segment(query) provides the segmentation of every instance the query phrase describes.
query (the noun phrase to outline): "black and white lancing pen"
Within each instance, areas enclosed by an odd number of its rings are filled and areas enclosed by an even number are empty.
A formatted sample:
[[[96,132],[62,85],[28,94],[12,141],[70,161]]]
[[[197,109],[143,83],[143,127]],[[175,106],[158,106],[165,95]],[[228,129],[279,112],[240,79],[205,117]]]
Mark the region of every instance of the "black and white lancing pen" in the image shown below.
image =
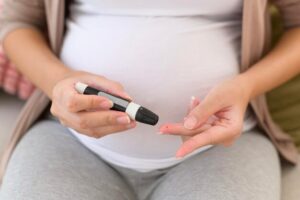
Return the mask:
[[[128,100],[108,93],[91,87],[83,83],[79,82],[75,83],[75,88],[79,93],[89,95],[97,95],[102,96],[107,98],[113,102],[113,107],[110,109],[123,112],[126,112],[129,116],[132,119],[142,123],[153,125],[157,124],[157,123],[159,119],[158,115],[157,115],[151,111],[135,103]]]

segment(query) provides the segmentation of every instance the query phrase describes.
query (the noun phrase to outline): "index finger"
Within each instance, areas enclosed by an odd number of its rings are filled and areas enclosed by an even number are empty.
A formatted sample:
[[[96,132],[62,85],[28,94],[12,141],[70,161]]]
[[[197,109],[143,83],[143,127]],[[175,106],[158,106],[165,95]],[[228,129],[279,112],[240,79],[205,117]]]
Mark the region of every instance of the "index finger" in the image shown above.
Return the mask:
[[[228,134],[229,129],[228,131],[226,128],[219,126],[214,126],[199,134],[198,134],[192,137],[183,143],[179,149],[176,153],[176,157],[183,157],[188,154],[199,148],[207,145],[211,145],[219,143],[231,137],[231,134]]]
[[[95,76],[82,76],[80,81],[81,81],[87,84],[92,87],[96,88],[105,92],[112,93],[110,94],[116,95],[122,97],[126,99],[132,100],[132,99],[124,90],[123,86],[120,84],[114,81],[107,79],[103,77]]]
[[[108,98],[96,95],[86,95],[75,93],[73,93],[69,98],[69,99],[66,106],[67,106],[68,111],[73,112],[77,112],[86,110],[101,109],[105,109],[105,110],[110,108],[113,106],[113,102],[110,100]]]

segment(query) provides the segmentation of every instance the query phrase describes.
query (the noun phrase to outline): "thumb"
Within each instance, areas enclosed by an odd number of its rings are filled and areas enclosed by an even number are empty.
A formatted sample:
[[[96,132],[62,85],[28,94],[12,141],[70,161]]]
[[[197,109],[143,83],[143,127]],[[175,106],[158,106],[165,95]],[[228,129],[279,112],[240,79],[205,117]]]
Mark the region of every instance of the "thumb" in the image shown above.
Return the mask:
[[[216,101],[214,98],[206,97],[205,99],[198,104],[195,108],[191,110],[187,117],[185,118],[184,123],[184,127],[187,129],[194,129],[198,127],[208,120],[208,118],[217,112],[221,109],[222,109],[222,106],[220,101]]]
[[[189,106],[188,104],[188,108],[187,111],[186,116],[189,115],[189,114],[195,107],[199,105],[200,101],[201,100],[197,97],[193,96],[191,96]]]

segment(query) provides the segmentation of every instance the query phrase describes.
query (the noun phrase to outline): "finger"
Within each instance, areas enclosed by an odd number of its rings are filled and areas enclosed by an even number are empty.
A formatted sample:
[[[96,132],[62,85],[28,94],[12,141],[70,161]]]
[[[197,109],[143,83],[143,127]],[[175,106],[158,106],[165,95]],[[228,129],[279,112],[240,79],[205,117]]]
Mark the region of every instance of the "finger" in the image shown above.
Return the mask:
[[[2,55],[0,51],[0,66],[7,66],[7,59],[3,54]]]
[[[171,124],[165,124],[161,126],[159,130],[161,132],[159,133],[166,134],[176,135],[187,136],[192,136],[200,133],[206,130],[211,127],[211,124],[206,124],[206,123],[196,129],[191,130],[184,127],[182,123],[175,123]]]
[[[204,146],[209,145],[217,144],[229,139],[232,135],[228,129],[223,127],[218,126],[214,126],[209,129],[199,134],[192,137],[182,144],[182,145],[176,153],[176,157],[183,157],[188,154],[197,149]]]
[[[34,90],[34,89],[33,85],[23,84],[25,83],[20,83],[18,87],[18,94],[19,98],[26,100],[27,99],[30,97]]]
[[[104,77],[92,75],[87,75],[85,76],[81,76],[79,81],[83,82],[90,86],[106,92],[122,97],[126,99],[132,100],[132,99],[124,90],[123,86],[119,83],[118,82],[107,79]]]
[[[13,77],[15,78],[7,77],[5,74],[3,85],[4,90],[7,92],[11,94],[16,94],[17,90],[17,88],[18,78]]]
[[[80,94],[75,91],[72,90],[65,94],[65,99],[63,100],[68,111],[71,112],[77,112],[81,111],[97,109],[106,110],[110,109],[113,105],[113,102],[110,100],[108,98],[96,95],[86,95]]]
[[[192,111],[190,110],[193,110],[198,104],[199,106],[200,100],[201,99],[194,97],[196,96],[192,96],[190,100],[190,102],[188,108],[186,116],[187,115]]]
[[[125,125],[121,125],[107,126],[91,129],[83,129],[76,127],[75,127],[71,124],[70,126],[67,122],[63,122],[64,126],[70,127],[74,129],[78,132],[88,136],[96,138],[100,138],[107,135],[115,133],[117,133],[131,129],[136,127],[136,123],[137,122],[133,121],[129,124]]]
[[[95,130],[97,131],[93,133],[92,137],[98,138],[101,137],[108,135],[117,133],[131,129],[136,127],[136,122],[134,121],[133,120],[130,124],[126,125],[110,126],[102,127]]]
[[[5,71],[3,83],[3,87],[5,91],[11,94],[16,94],[17,90],[17,86],[20,76],[19,72],[15,69],[11,63],[10,63],[6,65],[8,66],[7,67]]]
[[[71,113],[67,111],[60,108],[60,106],[52,105],[51,108],[51,113],[59,119],[66,124],[70,125],[71,127],[75,127],[82,130],[89,129],[94,129],[106,126],[111,126],[126,125],[130,124],[136,121],[130,120],[130,119],[126,113],[115,111],[105,111],[89,112]]]
[[[235,138],[233,139],[231,138],[222,142],[219,143],[226,147],[228,147],[232,146],[235,140]]]
[[[7,67],[6,72],[6,76],[12,78],[17,78],[15,79],[20,78],[20,74],[15,67],[14,68],[12,64],[11,64]]]
[[[0,66],[0,86],[2,86],[4,77],[5,69],[5,67],[1,65]]]
[[[131,121],[129,117],[126,113],[115,111],[98,111],[96,112],[81,112],[74,115],[74,120],[81,129],[85,129],[96,128],[104,126],[119,125],[125,125],[130,124]]]
[[[188,129],[194,129],[196,128],[205,122],[206,122],[209,117],[221,109],[222,109],[222,104],[218,101],[215,99],[208,96],[204,99],[204,100],[200,102],[198,106],[197,106],[192,110],[184,121],[184,127]]]
[[[29,98],[32,93],[34,89],[34,86],[26,79],[22,76],[20,82],[19,80],[18,89],[18,94],[19,98],[23,99],[25,100]]]
[[[33,88],[34,86],[28,81],[23,78],[25,77],[21,77],[21,79],[19,81],[19,87],[21,87],[23,89],[29,90]]]

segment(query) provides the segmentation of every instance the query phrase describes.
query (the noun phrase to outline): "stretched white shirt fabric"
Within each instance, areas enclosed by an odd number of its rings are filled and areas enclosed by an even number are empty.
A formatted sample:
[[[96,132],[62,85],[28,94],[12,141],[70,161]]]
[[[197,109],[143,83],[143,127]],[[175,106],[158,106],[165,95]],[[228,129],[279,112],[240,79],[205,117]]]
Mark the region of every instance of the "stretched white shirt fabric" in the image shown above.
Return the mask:
[[[203,98],[213,86],[239,73],[239,67],[241,38],[242,0],[230,0],[226,1],[214,0],[209,1],[199,0],[81,0],[77,0],[71,5],[69,18],[67,22],[67,31],[61,54],[61,58],[65,64],[74,69],[88,71],[122,83],[126,91],[133,97],[135,102],[148,108],[157,113],[161,119],[156,127],[140,124],[134,129],[96,139],[84,135],[70,129],[81,142],[108,162],[121,166],[144,172],[171,166],[210,147],[206,146],[181,159],[175,158],[175,153],[183,142],[179,136],[157,134],[159,125],[168,122],[181,122],[186,114],[191,96]],[[245,116],[243,132],[255,127],[256,121],[249,110]]]

